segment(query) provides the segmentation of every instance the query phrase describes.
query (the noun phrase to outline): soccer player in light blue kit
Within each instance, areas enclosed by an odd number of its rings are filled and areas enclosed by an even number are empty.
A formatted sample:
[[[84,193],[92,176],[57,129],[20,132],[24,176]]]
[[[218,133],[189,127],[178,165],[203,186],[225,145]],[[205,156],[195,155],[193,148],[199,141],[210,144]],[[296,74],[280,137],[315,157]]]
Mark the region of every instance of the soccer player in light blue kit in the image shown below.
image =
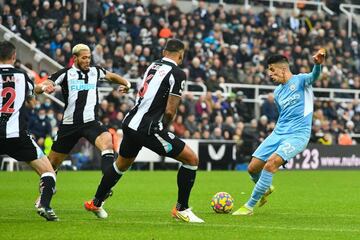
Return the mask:
[[[280,114],[275,129],[261,144],[256,150],[248,167],[248,171],[252,179],[256,184],[249,200],[241,207],[232,215],[252,215],[254,206],[259,202],[260,207],[264,205],[267,201],[267,196],[273,192],[272,179],[274,174],[280,166],[284,164],[296,155],[304,150],[308,143],[311,133],[313,106],[313,98],[312,83],[319,77],[321,70],[321,65],[324,61],[325,57],[325,49],[321,49],[312,57],[315,64],[311,73],[294,75],[290,71],[288,59],[281,55],[277,55],[271,56],[268,60],[268,74],[273,81],[280,84],[274,91],[275,101]]]

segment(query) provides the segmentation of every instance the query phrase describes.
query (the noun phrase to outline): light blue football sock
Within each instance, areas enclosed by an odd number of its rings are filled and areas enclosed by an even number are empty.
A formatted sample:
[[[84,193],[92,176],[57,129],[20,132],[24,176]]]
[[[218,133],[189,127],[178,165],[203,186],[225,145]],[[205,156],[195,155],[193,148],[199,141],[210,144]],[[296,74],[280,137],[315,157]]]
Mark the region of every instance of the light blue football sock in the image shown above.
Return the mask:
[[[270,172],[265,170],[262,170],[261,175],[254,188],[252,194],[250,198],[246,204],[247,207],[253,208],[259,200],[271,185],[272,183],[272,181],[273,173]]]
[[[249,173],[251,180],[256,184],[258,181],[260,177],[261,173],[262,172],[257,172],[259,173]]]

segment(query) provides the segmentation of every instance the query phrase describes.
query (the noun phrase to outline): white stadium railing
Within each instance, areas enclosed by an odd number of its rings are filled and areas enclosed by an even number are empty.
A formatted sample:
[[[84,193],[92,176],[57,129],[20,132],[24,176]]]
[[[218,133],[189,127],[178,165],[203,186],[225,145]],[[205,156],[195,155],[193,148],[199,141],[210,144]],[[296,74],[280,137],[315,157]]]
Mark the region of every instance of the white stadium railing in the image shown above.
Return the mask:
[[[20,37],[1,24],[0,25],[0,40],[10,41],[16,46],[17,50],[17,57],[23,62],[27,62],[33,65],[34,70],[38,72],[45,69],[50,72],[55,72],[63,67],[57,62],[45,54],[37,48],[24,40],[24,39]]]
[[[345,13],[348,18],[348,37],[351,37],[352,33],[353,19],[356,19],[356,14],[355,16],[354,10],[360,10],[360,5],[346,4],[340,4],[340,10],[344,13]]]
[[[317,11],[320,12],[324,11],[325,12],[330,15],[334,15],[335,14],[332,10],[328,8],[324,2],[320,1],[316,1],[298,0],[262,0],[260,1],[269,2],[269,6],[270,10],[275,10],[274,6],[274,2],[285,3],[292,3],[293,5],[294,10],[298,9],[298,4],[304,4],[308,5],[317,6]]]

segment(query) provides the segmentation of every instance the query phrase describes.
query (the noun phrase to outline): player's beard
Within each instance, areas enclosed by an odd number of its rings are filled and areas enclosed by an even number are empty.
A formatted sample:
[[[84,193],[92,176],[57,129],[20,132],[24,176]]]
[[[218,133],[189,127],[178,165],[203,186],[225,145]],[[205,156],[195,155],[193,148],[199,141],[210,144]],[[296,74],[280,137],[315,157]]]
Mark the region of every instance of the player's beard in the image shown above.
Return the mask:
[[[80,70],[83,71],[88,71],[90,66],[89,64],[78,64]]]

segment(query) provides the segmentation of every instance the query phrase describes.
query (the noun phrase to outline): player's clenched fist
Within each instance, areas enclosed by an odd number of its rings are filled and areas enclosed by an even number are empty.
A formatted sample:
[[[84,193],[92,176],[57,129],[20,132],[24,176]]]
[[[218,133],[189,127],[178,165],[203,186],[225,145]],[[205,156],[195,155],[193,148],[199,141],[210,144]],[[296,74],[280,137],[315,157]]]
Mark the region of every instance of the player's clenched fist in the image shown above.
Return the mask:
[[[44,85],[41,87],[42,91],[49,94],[54,92],[55,91],[55,87],[51,84],[46,84],[48,85]]]
[[[323,64],[324,61],[326,56],[326,49],[324,48],[320,48],[317,53],[313,56],[313,60],[315,64]]]

